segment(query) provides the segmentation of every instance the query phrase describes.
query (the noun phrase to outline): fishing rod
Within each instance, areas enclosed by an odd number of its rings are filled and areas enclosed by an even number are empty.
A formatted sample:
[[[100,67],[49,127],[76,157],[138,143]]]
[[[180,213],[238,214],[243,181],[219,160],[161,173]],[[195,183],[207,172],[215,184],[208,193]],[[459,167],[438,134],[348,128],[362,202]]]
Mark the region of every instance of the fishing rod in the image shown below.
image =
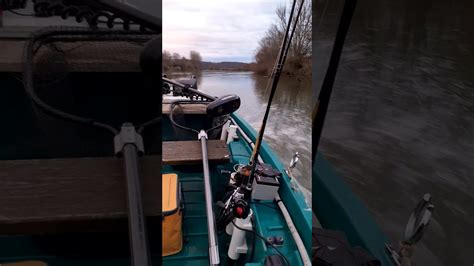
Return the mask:
[[[313,165],[315,160],[324,122],[326,115],[335,79],[346,36],[356,7],[357,0],[346,0],[343,9],[338,29],[334,43],[327,71],[316,103],[313,112],[312,130],[313,138],[312,152],[313,158]]]
[[[235,189],[226,195],[221,203],[217,224],[219,229],[221,229],[231,222],[235,217],[245,219],[249,214],[249,208],[248,201],[251,195],[253,182],[255,178],[261,145],[266,125],[270,110],[272,100],[274,96],[283,67],[285,61],[290,48],[291,40],[294,34],[299,16],[303,7],[304,1],[299,1],[301,5],[300,4],[294,26],[290,32],[297,0],[294,0],[291,9],[288,22],[282,42],[277,60],[272,71],[271,81],[267,87],[271,87],[270,95],[261,127],[252,152],[248,165],[244,165],[238,170],[241,181],[235,188]]]
[[[252,187],[258,169],[262,170],[259,164],[259,154],[265,129],[269,114],[271,105],[282,71],[287,56],[290,48],[291,41],[297,26],[298,20],[304,4],[304,0],[294,0],[291,9],[288,22],[280,48],[278,57],[272,70],[271,79],[266,89],[271,88],[268,102],[261,127],[252,152],[248,165],[243,165],[238,168],[234,174],[234,177],[231,176],[233,189],[227,192],[222,201],[218,201],[217,230],[224,230],[225,227],[236,219],[237,223],[241,222],[245,223],[252,214],[250,209],[249,202],[253,188]],[[236,260],[236,254],[231,252],[230,247],[228,255],[231,260]],[[300,4],[295,20],[294,15],[297,1]],[[269,171],[268,169],[263,171]]]
[[[269,98],[261,127],[252,152],[249,162],[250,174],[245,176],[240,188],[244,194],[248,194],[252,190],[252,186],[255,176],[255,172],[259,154],[271,106],[272,101],[277,88],[280,77],[281,76],[286,59],[291,46],[291,41],[297,26],[298,20],[304,4],[304,0],[301,0],[291,32],[290,31],[291,25],[292,27],[293,18],[297,0],[294,0],[292,4],[287,26],[285,32],[280,49],[278,58],[272,71],[270,88],[271,87]]]
[[[207,226],[208,230],[208,253],[210,265],[220,265],[220,261],[217,229],[214,212],[211,180],[208,155],[208,149],[207,145],[208,139],[208,133],[215,130],[223,127],[227,120],[219,124],[207,129],[196,129],[179,124],[174,120],[174,107],[179,105],[190,104],[194,104],[199,102],[207,104],[206,109],[206,114],[213,118],[226,116],[235,111],[240,107],[240,98],[236,95],[226,95],[218,98],[199,91],[189,86],[168,78],[162,77],[163,82],[173,85],[173,93],[182,96],[192,98],[188,100],[179,99],[171,102],[169,116],[170,121],[175,127],[192,132],[197,134],[197,138],[201,143],[201,150],[203,167],[204,187]],[[199,98],[202,100],[195,100]]]

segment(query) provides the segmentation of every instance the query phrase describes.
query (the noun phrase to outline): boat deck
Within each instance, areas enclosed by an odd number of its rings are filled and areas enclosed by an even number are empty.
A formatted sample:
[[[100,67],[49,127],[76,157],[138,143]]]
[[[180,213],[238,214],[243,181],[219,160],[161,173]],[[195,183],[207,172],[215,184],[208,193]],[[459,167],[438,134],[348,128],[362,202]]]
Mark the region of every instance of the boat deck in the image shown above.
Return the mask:
[[[208,232],[206,224],[204,185],[203,176],[198,174],[178,172],[178,174],[184,196],[183,234],[184,239],[183,248],[181,252],[175,255],[166,257],[163,257],[165,265],[209,265],[208,258]],[[230,238],[221,234],[219,243],[228,243]],[[226,246],[220,246],[221,257],[225,257],[228,245]]]
[[[184,201],[183,226],[184,243],[182,251],[174,255],[163,257],[163,265],[209,265],[208,254],[208,234],[206,218],[204,184],[201,163],[193,165],[163,165],[163,173],[176,173],[181,183]],[[280,237],[284,238],[284,244],[276,248],[283,253],[291,265],[298,265],[301,260],[295,244],[287,225],[278,207],[274,201],[252,201],[251,205],[254,215],[255,231],[263,237]],[[228,176],[220,174],[222,169],[229,170],[237,163],[247,163],[251,151],[246,143],[241,140],[232,142],[228,146],[231,155],[231,162],[226,164],[210,164],[211,184],[213,188],[213,198],[215,202],[221,198],[224,192],[224,188],[228,180]],[[264,241],[251,234],[247,234],[248,255],[241,255],[238,265],[262,265],[266,256],[278,253],[271,247],[266,245]],[[227,253],[231,237],[222,231],[219,235],[219,249],[221,261],[221,265],[228,265]]]

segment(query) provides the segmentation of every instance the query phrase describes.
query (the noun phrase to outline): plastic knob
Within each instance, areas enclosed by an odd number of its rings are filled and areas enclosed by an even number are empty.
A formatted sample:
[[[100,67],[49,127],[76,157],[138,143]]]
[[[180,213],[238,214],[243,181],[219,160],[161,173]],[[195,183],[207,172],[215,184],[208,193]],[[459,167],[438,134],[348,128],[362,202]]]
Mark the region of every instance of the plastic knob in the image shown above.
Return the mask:
[[[242,207],[237,207],[235,211],[236,216],[240,218],[243,216],[244,210]]]

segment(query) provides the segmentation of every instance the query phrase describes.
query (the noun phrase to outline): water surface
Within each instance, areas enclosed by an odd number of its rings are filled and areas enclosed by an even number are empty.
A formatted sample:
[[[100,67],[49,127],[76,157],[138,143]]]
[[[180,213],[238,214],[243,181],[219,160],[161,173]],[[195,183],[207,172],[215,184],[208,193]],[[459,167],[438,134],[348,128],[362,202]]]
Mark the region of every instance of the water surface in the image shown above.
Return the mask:
[[[311,102],[311,87],[310,78],[302,80],[296,78],[282,77],[274,97],[265,133],[264,139],[280,158],[286,167],[295,151],[299,152],[301,156],[295,172],[301,185],[311,191],[311,122],[310,118]],[[220,96],[228,94],[237,94],[241,99],[241,106],[237,113],[253,126],[257,130],[259,130],[268,100],[269,92],[265,90],[269,78],[248,72],[203,71],[198,77],[198,89],[213,95]]]
[[[322,137],[320,149],[368,207],[378,222],[394,243],[402,238],[409,213],[424,193],[431,192],[436,207],[430,228],[417,248],[414,258],[416,265],[472,265],[474,261],[474,163],[474,15],[474,0],[451,1],[439,0],[396,1],[360,0],[347,38]],[[316,1],[314,45],[314,84],[319,90],[327,64],[343,1],[320,0]]]

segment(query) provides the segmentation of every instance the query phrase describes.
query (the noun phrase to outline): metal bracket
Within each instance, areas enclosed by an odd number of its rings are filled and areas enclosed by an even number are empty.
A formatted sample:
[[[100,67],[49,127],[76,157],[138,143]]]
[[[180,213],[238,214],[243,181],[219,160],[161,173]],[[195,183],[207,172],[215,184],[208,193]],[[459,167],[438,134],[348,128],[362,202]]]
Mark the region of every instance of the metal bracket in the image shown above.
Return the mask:
[[[139,155],[143,155],[144,153],[144,146],[142,136],[136,132],[135,127],[130,123],[124,123],[121,128],[120,133],[115,136],[114,139],[114,150],[115,154],[119,156],[122,154],[123,148],[126,144],[132,144],[136,146],[138,151]]]
[[[200,140],[204,137],[207,141],[208,137],[207,133],[203,130],[201,130],[198,135],[198,139]]]

